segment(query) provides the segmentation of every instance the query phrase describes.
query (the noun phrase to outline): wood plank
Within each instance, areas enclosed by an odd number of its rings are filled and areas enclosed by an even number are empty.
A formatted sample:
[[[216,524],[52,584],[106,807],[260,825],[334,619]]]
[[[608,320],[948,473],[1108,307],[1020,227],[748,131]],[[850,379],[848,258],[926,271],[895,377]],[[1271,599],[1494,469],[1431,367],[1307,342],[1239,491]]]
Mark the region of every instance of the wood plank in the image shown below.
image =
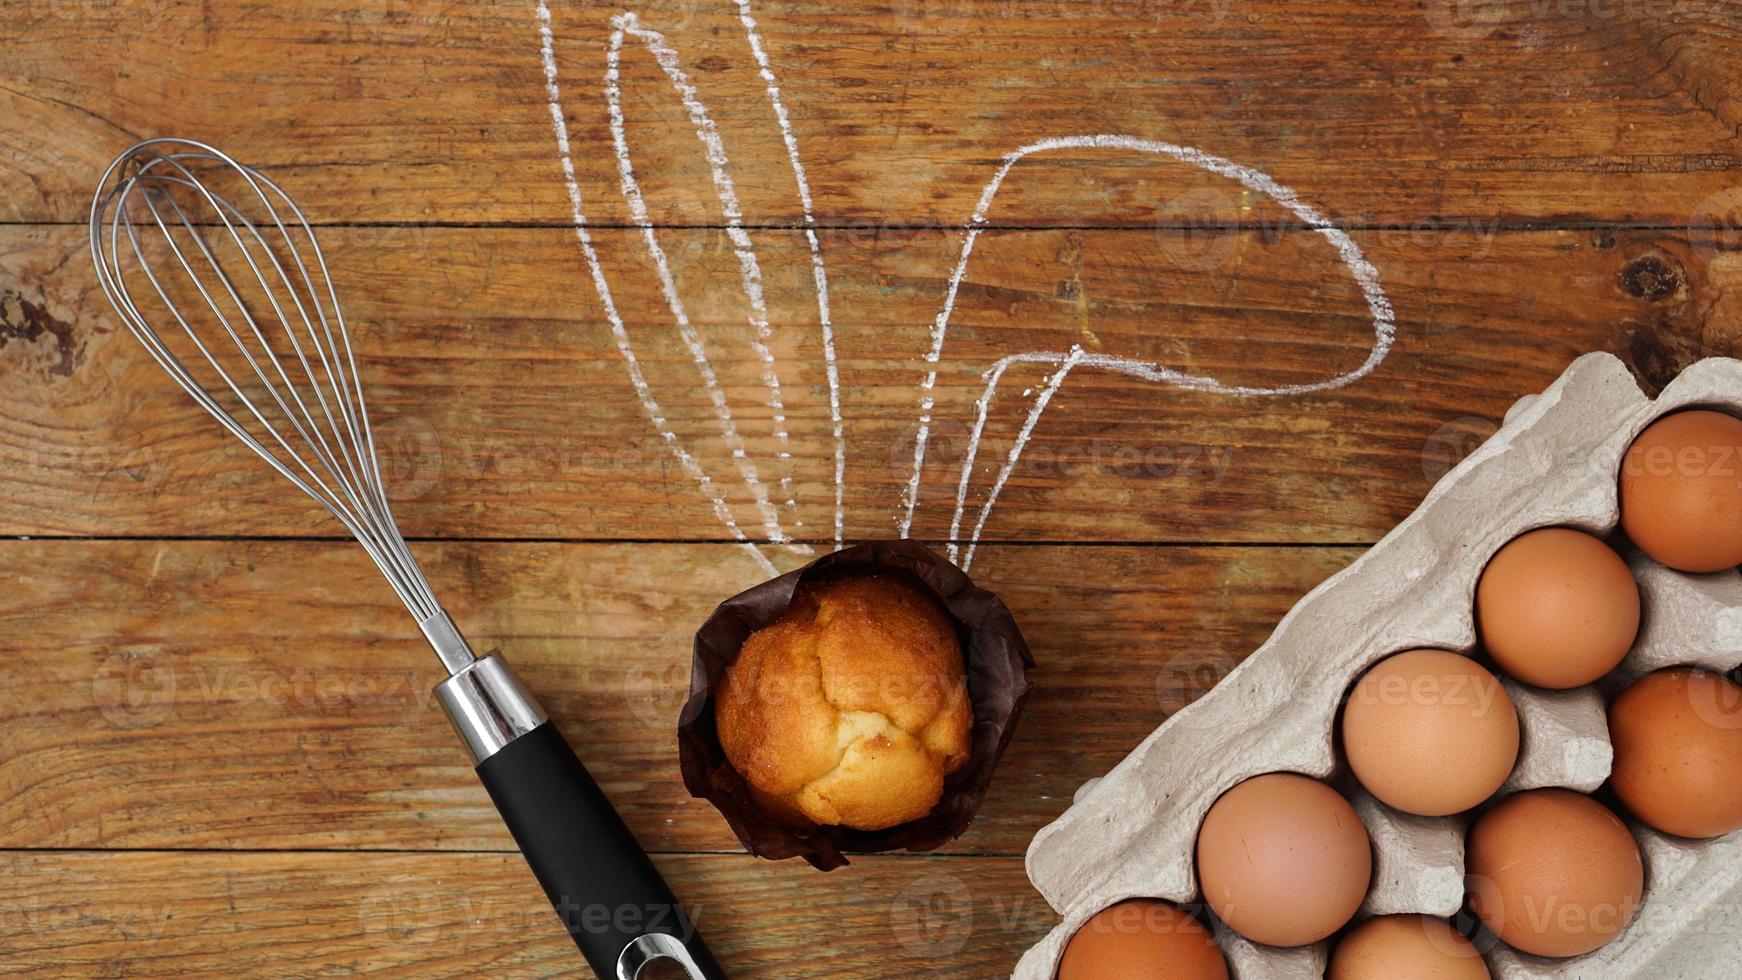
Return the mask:
[[[0,565],[19,571],[0,595],[0,658],[10,667],[0,692],[0,848],[340,848],[486,850],[512,846],[429,692],[440,671],[391,594],[356,547],[338,542],[0,541]],[[1020,855],[1034,832],[1061,812],[1083,780],[1101,775],[1167,715],[1207,690],[1265,637],[1296,598],[1356,556],[1351,548],[999,547],[983,553],[976,580],[1004,595],[1034,648],[1036,690],[981,816],[952,852]],[[673,726],[687,690],[690,634],[717,602],[758,580],[756,568],[736,549],[721,545],[445,544],[416,549],[453,616],[481,650],[499,646],[564,730],[645,845],[659,851],[735,851],[737,843],[712,807],[686,796],[676,766]]]
[[[1270,173],[1322,209],[1351,222],[1408,226],[1445,217],[1684,226],[1703,199],[1735,182],[1738,72],[1731,57],[1742,14],[1726,0],[1677,0],[1676,4],[1323,0],[1013,3],[1008,0],[899,0],[810,3],[785,1],[754,5],[824,222],[961,225],[1002,155],[1040,138],[1115,132],[1188,144]],[[550,125],[533,0],[418,5],[330,0],[296,4],[152,1],[124,4],[7,3],[0,15],[14,69],[0,92],[0,219],[81,222],[100,169],[132,139],[169,133],[208,139],[273,170],[324,221],[567,222],[569,211]],[[652,0],[634,7],[646,27],[668,34],[726,140],[745,215],[754,223],[795,225],[802,219],[779,131],[733,6],[696,0]],[[1228,187],[1187,167],[1122,153],[1092,152],[1027,163],[997,201],[1000,223],[1153,226],[1183,194]],[[651,57],[631,39],[622,66],[628,133],[658,223],[718,223],[722,215],[685,110]],[[622,220],[601,81],[616,3],[554,3],[555,51],[583,189],[602,221]]]
[[[1738,254],[1708,238],[1647,231],[1498,232],[1473,226],[1459,230],[1357,233],[1398,312],[1397,345],[1370,377],[1332,392],[1258,400],[1178,389],[1103,371],[1079,370],[1053,403],[988,520],[988,539],[1091,541],[1371,542],[1411,510],[1439,473],[1479,441],[1517,396],[1542,389],[1580,352],[1612,350],[1656,384],[1699,357],[1742,353]],[[639,402],[572,237],[564,229],[335,228],[326,239],[352,324],[401,527],[417,537],[596,539],[726,539],[705,495],[675,461]],[[1245,232],[1031,231],[988,233],[979,240],[950,322],[914,533],[947,538],[983,372],[1008,353],[1083,347],[1250,386],[1304,385],[1356,369],[1374,344],[1373,325],[1355,284],[1319,234],[1276,227]],[[93,283],[77,229],[0,228],[0,436],[0,535],[331,535],[337,527],[193,407],[122,330]],[[808,541],[832,538],[834,447],[808,251],[798,232],[757,232],[793,458],[783,464],[731,247],[720,230],[660,233],[751,460],[776,506],[786,477],[795,505],[778,510],[783,531]],[[957,232],[825,233],[846,421],[845,527],[850,538],[893,532],[911,467],[929,334],[963,243]],[[672,430],[700,461],[749,535],[768,535],[688,351],[677,336],[636,232],[600,230],[599,251],[634,348]],[[961,534],[970,532],[1050,365],[1016,365],[1001,385],[968,491]]]
[[[0,974],[72,977],[304,976],[384,973],[397,977],[572,977],[583,965],[518,854],[444,854],[3,852],[0,866]],[[829,876],[792,863],[777,865],[738,855],[687,855],[658,861],[733,977],[846,976],[867,978],[930,975],[946,961],[950,971],[972,976],[1000,975],[1057,920],[1029,887],[1018,858],[870,857]]]
[[[81,228],[96,174],[129,141],[173,132],[211,140],[280,177],[322,225],[357,338],[396,509],[438,591],[477,645],[509,655],[686,899],[734,976],[1000,975],[1054,922],[1019,859],[1033,833],[1166,716],[1219,681],[1301,595],[1393,525],[1510,405],[1591,348],[1619,353],[1650,388],[1701,356],[1742,354],[1737,244],[1742,8],[1722,0],[1630,3],[1418,0],[1056,0],[781,0],[753,6],[804,159],[831,281],[848,431],[844,523],[851,539],[892,533],[916,436],[922,359],[972,212],[1006,152],[1046,137],[1105,132],[1198,147],[1271,175],[1347,229],[1377,267],[1398,315],[1398,345],[1367,379],[1331,392],[1264,400],[1186,391],[1099,369],[1074,373],[1005,482],[999,472],[1053,363],[1009,368],[958,513],[955,489],[985,371],[1010,353],[1080,348],[1244,386],[1303,385],[1356,369],[1374,341],[1363,299],[1320,235],[1240,183],[1135,147],[1062,147],[1017,163],[996,196],[950,322],[914,533],[965,537],[1001,485],[973,573],[1007,598],[1036,648],[1036,692],[979,821],[943,854],[864,857],[835,875],[745,857],[716,813],[681,789],[670,731],[687,684],[689,633],[718,600],[763,577],[646,417],[575,243],[539,50],[538,0],[0,3],[9,61],[0,99],[0,565],[13,570],[0,604],[0,975],[107,976],[558,976],[581,966],[432,701],[437,668],[376,572],[330,521],[196,413],[116,325],[89,272]],[[733,240],[690,113],[640,37],[627,39],[620,85],[635,175],[780,527],[760,509],[663,301],[613,155],[604,81],[615,4],[551,0],[555,68],[581,196],[626,328],[676,440],[697,456],[738,527],[827,546],[834,521],[834,447],[811,264],[787,150],[733,3],[649,0],[619,24],[663,32],[717,125],[767,289],[785,406],[772,405],[751,339]],[[806,549],[763,545],[760,554],[790,568]]]

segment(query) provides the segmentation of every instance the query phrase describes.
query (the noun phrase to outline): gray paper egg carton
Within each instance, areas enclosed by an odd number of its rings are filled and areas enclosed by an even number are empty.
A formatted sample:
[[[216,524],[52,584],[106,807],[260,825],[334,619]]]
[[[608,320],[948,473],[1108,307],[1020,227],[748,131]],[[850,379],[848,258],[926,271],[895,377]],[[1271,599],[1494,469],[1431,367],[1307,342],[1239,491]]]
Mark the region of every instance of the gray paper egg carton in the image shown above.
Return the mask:
[[[1343,781],[1331,738],[1340,699],[1362,670],[1391,654],[1420,646],[1470,652],[1476,645],[1473,609],[1475,584],[1489,557],[1515,536],[1534,528],[1562,524],[1606,536],[1618,523],[1617,472],[1628,445],[1656,418],[1682,407],[1712,407],[1742,414],[1742,361],[1714,358],[1692,365],[1654,400],[1646,398],[1621,362],[1606,353],[1578,358],[1551,387],[1514,405],[1500,430],[1437,484],[1416,511],[1364,555],[1301,599],[1265,643],[1212,690],[1160,726],[1106,776],[1084,785],[1072,807],[1036,835],[1027,853],[1028,876],[1063,921],[1017,963],[1014,980],[1051,979],[1068,938],[1096,911],[1134,896],[1189,903],[1199,900],[1192,849],[1204,813],[1223,792],[1250,776],[1281,770]],[[1645,906],[1624,934],[1593,954],[1565,960],[1537,959],[1497,945],[1485,954],[1495,978],[1733,980],[1742,970],[1742,832],[1709,842],[1682,841],[1632,825],[1648,867]],[[1700,577],[1674,572],[1634,553],[1628,557],[1642,588],[1644,612],[1640,638],[1610,685],[1671,665],[1688,663],[1727,672],[1742,663],[1742,579],[1735,570]],[[1465,819],[1405,816],[1359,793],[1353,800],[1374,841],[1374,882],[1359,917],[1407,912],[1453,917],[1463,905]],[[1612,761],[1602,694],[1594,687],[1553,693],[1505,682],[1519,710],[1523,737],[1520,761],[1501,794],[1547,786],[1593,791],[1607,779]],[[1330,944],[1293,949],[1259,946],[1221,928],[1218,934],[1236,980],[1302,980],[1324,976]]]

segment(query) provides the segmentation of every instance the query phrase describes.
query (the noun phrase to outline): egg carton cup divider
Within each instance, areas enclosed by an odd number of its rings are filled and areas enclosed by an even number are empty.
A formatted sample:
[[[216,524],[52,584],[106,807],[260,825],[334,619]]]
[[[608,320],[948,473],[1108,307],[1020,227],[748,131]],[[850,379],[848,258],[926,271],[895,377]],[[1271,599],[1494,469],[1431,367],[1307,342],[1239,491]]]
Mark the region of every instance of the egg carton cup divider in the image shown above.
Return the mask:
[[[1414,648],[1475,650],[1474,589],[1487,560],[1511,539],[1534,528],[1569,525],[1605,537],[1619,522],[1617,473],[1628,446],[1656,418],[1681,408],[1706,407],[1742,414],[1742,361],[1713,358],[1691,365],[1654,400],[1644,395],[1619,359],[1599,353],[1578,358],[1548,390],[1514,404],[1501,429],[1435,485],[1418,509],[1360,558],[1300,599],[1266,642],[1206,695],[1168,719],[1104,777],[1085,785],[1071,808],[1037,834],[1027,852],[1028,877],[1063,921],[1017,963],[1013,980],[1051,980],[1067,940],[1095,912],[1131,897],[1191,903],[1199,899],[1193,858],[1197,831],[1209,807],[1228,789],[1255,775],[1285,770],[1329,780],[1344,776],[1333,748],[1333,729],[1344,692],[1366,668],[1392,654]],[[1742,950],[1742,832],[1704,843],[1668,838],[1632,824],[1648,869],[1644,907],[1625,933],[1591,955],[1563,960],[1539,959],[1496,946],[1486,957],[1496,979],[1593,980],[1731,978]],[[1742,579],[1735,570],[1699,576],[1673,572],[1637,554],[1628,556],[1641,586],[1644,613],[1639,640],[1609,685],[1678,663],[1729,671],[1742,662]],[[1353,801],[1375,845],[1374,884],[1359,917],[1408,912],[1450,917],[1463,905],[1465,819],[1405,816],[1358,792]],[[1506,681],[1520,715],[1522,747],[1518,766],[1501,793],[1554,785],[1589,792],[1607,780],[1612,757],[1602,695],[1595,687],[1550,693]],[[1318,980],[1327,968],[1328,943],[1288,950],[1255,945],[1217,925],[1235,980]]]

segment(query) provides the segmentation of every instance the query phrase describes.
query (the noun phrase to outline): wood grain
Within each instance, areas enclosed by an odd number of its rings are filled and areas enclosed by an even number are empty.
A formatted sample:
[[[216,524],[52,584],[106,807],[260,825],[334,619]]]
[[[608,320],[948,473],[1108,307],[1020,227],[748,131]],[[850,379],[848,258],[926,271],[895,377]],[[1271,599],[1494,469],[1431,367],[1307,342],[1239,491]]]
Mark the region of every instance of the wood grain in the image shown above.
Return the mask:
[[[1192,393],[1086,369],[1057,397],[987,525],[991,540],[1371,542],[1411,510],[1439,474],[1481,439],[1516,397],[1542,389],[1580,352],[1609,349],[1627,359],[1649,386],[1701,357],[1742,353],[1742,261],[1710,239],[1649,231],[1461,232],[1359,234],[1399,313],[1397,346],[1372,376],[1339,391],[1265,401]],[[401,527],[419,538],[725,539],[695,482],[678,468],[638,403],[571,238],[561,229],[334,229],[327,239],[349,313]],[[989,234],[979,242],[952,321],[915,534],[946,538],[981,373],[1003,353],[1083,346],[1243,384],[1272,385],[1320,380],[1361,364],[1374,330],[1352,281],[1317,233],[1275,229],[1233,233],[1030,231]],[[331,535],[335,526],[188,402],[107,312],[72,229],[0,229],[0,294],[9,329],[0,336],[0,533],[40,535]],[[928,332],[962,242],[955,232],[916,230],[895,234],[827,234],[847,431],[846,530],[853,538],[891,533],[910,467]],[[762,481],[790,475],[796,507],[784,515],[795,537],[825,541],[831,536],[834,452],[806,247],[797,232],[759,233],[795,458],[782,468],[731,250],[718,230],[661,232]],[[728,493],[742,527],[762,528],[633,231],[599,231],[600,248],[639,356],[672,427]],[[967,527],[976,515],[1047,367],[1013,368],[996,402],[968,496]]]
[[[368,973],[438,977],[574,977],[579,960],[518,854],[113,852],[11,852],[0,853],[0,975],[79,977],[299,976]],[[657,861],[733,977],[956,975],[983,977],[1001,973],[1057,920],[1028,885],[1018,858],[870,857],[828,876],[791,863],[773,866],[739,854],[666,856]]]
[[[30,625],[0,640],[0,658],[28,665],[0,695],[0,847],[263,848],[505,850],[513,846],[429,693],[440,671],[370,564],[350,542],[14,542],[0,544],[5,566],[31,570],[0,595],[0,621]],[[981,817],[952,851],[1015,855],[1085,780],[1102,774],[1167,714],[1203,693],[1260,642],[1295,599],[1355,556],[1351,548],[1002,547],[986,549],[977,580],[1005,596],[1036,653],[1035,692]],[[690,635],[718,601],[758,580],[754,565],[722,545],[448,544],[419,546],[419,556],[458,623],[481,649],[500,647],[568,735],[645,845],[658,850],[736,850],[736,841],[710,805],[687,797],[675,763],[674,722],[687,692]]]
[[[1731,56],[1742,16],[1727,0],[1642,0],[1630,3],[1291,0],[1047,0],[900,0],[872,2],[758,3],[754,7],[816,189],[816,214],[826,222],[961,225],[1001,156],[1036,138],[1106,131],[1193,145],[1271,173],[1347,223],[1407,226],[1461,216],[1540,222],[1622,221],[1683,227],[1703,199],[1737,180],[1738,76]],[[546,105],[533,0],[470,3],[328,0],[300,4],[24,1],[0,9],[14,68],[0,94],[0,112],[12,122],[0,142],[0,219],[81,222],[96,175],[131,140],[166,134],[212,139],[287,181],[304,204],[330,221],[566,223],[569,216]],[[749,220],[793,226],[801,218],[779,134],[731,4],[653,0],[633,6],[646,26],[669,35],[725,135]],[[1152,227],[1182,193],[1218,189],[1188,170],[1115,153],[1027,164],[998,203],[999,222]],[[649,55],[634,47],[623,57],[627,123],[658,223],[718,223],[721,216],[685,112]],[[601,85],[614,5],[558,2],[552,5],[560,72],[584,188],[601,221],[620,220]]]
[[[1725,0],[1315,0],[782,0],[752,5],[808,173],[841,356],[848,538],[891,535],[916,433],[924,354],[974,207],[1005,154],[1040,138],[1107,132],[1189,145],[1268,173],[1347,230],[1374,265],[1397,312],[1397,346],[1369,378],[1326,394],[1259,401],[1185,392],[1083,370],[1054,401],[991,515],[973,574],[1008,600],[1037,651],[1036,691],[979,821],[946,855],[869,857],[834,875],[746,858],[717,815],[680,787],[670,731],[687,681],[689,632],[718,601],[761,578],[646,419],[576,245],[542,71],[537,0],[206,0],[22,0],[0,5],[9,70],[0,90],[0,566],[11,570],[0,602],[0,974],[71,976],[568,976],[579,964],[431,700],[436,665],[369,563],[330,521],[196,411],[118,327],[90,272],[82,223],[98,173],[131,141],[169,133],[210,140],[279,178],[320,225],[353,328],[398,519],[458,622],[481,647],[501,645],[592,766],[739,977],[999,975],[1054,922],[1016,856],[1072,794],[1259,644],[1294,600],[1392,527],[1506,412],[1590,349],[1618,353],[1649,389],[1706,355],[1742,355],[1740,7]],[[1360,295],[1323,240],[1274,203],[1188,165],[1103,148],[1042,154],[1015,165],[988,214],[950,324],[914,535],[945,538],[982,372],[1007,353],[1080,346],[1245,385],[1306,384],[1360,365],[1374,339]],[[650,0],[629,9],[670,43],[720,133],[766,288],[792,436],[782,465],[723,209],[690,118],[653,56],[631,37],[620,67],[626,134],[651,221],[764,482],[791,490],[782,525],[803,542],[832,540],[833,446],[808,248],[788,155],[733,2]],[[550,0],[557,79],[583,206],[630,339],[677,437],[699,457],[741,526],[764,533],[619,188],[604,91],[607,46],[622,5]],[[969,527],[1047,370],[1030,365],[1001,387],[966,500]],[[807,556],[765,545],[782,568]]]

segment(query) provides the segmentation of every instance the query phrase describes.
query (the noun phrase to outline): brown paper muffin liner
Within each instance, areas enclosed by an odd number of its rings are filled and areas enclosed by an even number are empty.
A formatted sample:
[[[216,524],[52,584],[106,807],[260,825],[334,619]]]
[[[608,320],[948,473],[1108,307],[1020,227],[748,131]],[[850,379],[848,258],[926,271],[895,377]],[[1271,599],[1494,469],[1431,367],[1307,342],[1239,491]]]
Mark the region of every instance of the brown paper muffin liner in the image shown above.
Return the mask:
[[[801,568],[751,588],[723,602],[695,634],[690,695],[676,728],[682,773],[689,793],[714,804],[750,853],[773,860],[801,856],[818,869],[828,871],[849,864],[844,852],[928,851],[960,837],[975,816],[989,788],[996,765],[1010,739],[1031,686],[1025,674],[1034,661],[1013,617],[998,596],[975,586],[962,570],[921,544],[906,540],[866,542],[822,557]],[[746,638],[787,612],[800,585],[808,581],[880,572],[900,575],[931,591],[954,622],[963,638],[968,694],[973,707],[970,760],[946,780],[941,800],[926,817],[878,832],[821,826],[796,828],[773,821],[753,802],[748,784],[726,758],[717,738],[712,692],[736,658]]]

